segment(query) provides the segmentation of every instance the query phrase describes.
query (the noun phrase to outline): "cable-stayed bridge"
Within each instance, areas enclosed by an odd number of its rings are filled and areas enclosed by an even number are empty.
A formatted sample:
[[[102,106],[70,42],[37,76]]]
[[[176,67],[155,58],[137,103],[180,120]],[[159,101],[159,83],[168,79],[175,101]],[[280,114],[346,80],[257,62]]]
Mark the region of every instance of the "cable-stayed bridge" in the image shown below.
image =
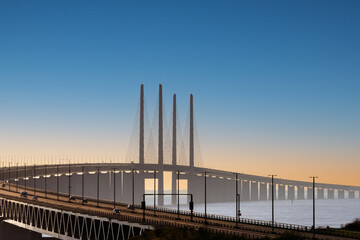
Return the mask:
[[[125,239],[139,234],[155,225],[159,225],[197,227],[205,222],[212,231],[218,231],[231,234],[247,234],[254,237],[259,237],[253,231],[258,230],[268,237],[270,223],[262,221],[256,222],[238,216],[234,218],[193,213],[193,203],[226,202],[236,202],[236,213],[240,212],[237,204],[242,201],[272,200],[272,183],[270,177],[251,175],[202,167],[196,161],[196,134],[194,123],[194,104],[193,95],[190,95],[190,106],[188,126],[184,135],[187,139],[178,142],[179,136],[177,125],[176,95],[173,96],[173,106],[171,127],[164,131],[164,119],[162,86],[159,87],[158,109],[155,124],[156,133],[146,132],[146,116],[144,94],[144,86],[141,84],[139,114],[134,129],[135,134],[130,142],[127,163],[119,163],[111,161],[92,163],[87,162],[71,163],[68,159],[58,163],[31,165],[24,163],[17,166],[4,164],[0,170],[2,183],[1,196],[1,216],[24,225],[32,226],[35,230],[59,237],[69,237],[87,239]],[[284,179],[275,179],[274,186],[276,200],[313,199],[313,194],[317,199],[352,198],[359,198],[360,187],[354,186],[319,183],[313,188],[314,183]],[[164,197],[170,195],[172,204],[178,203],[180,180],[187,183],[187,194],[190,205],[190,211],[172,211],[161,207],[164,203]],[[277,233],[269,232],[275,236],[285,228],[295,229],[307,233],[310,229],[300,226],[287,224],[278,226]],[[164,176],[167,172],[171,173],[171,192],[165,192]],[[157,199],[152,207],[145,204],[145,193]],[[154,185],[154,192],[146,191],[145,181],[152,178]],[[29,197],[19,196],[20,191],[27,191]],[[119,215],[111,210],[119,208],[123,212]],[[249,229],[245,228],[246,224],[255,224]],[[29,196],[39,196],[34,200]],[[125,208],[129,203],[131,209]],[[186,154],[187,157],[178,157]],[[140,207],[144,208],[144,213]]]

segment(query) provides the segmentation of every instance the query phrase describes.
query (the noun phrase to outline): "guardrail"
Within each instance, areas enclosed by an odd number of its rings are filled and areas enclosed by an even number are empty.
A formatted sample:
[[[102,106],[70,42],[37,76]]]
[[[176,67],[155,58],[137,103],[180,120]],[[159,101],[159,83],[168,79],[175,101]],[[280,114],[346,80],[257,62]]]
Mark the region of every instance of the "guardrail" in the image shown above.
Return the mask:
[[[108,213],[101,211],[89,210],[81,213],[91,214],[111,218],[115,218],[119,220],[123,220],[132,222],[153,224],[151,219],[148,219],[144,222],[141,216],[137,217],[138,216],[117,215],[112,213]],[[236,227],[232,224],[226,224],[226,222],[230,223],[236,223],[236,219],[235,217],[212,214],[207,214],[207,219],[212,220],[225,222],[225,224],[223,223],[209,222],[208,225],[225,227],[232,228]],[[334,229],[328,228],[330,229],[316,229],[316,233],[319,234],[344,237],[360,238],[360,234],[355,233],[351,232],[341,231]],[[305,232],[312,232],[312,227],[300,225],[274,222],[274,227],[279,229],[300,231]],[[268,221],[244,218],[239,218],[238,223],[253,225],[271,227],[273,222]],[[156,207],[156,212],[170,213],[174,214],[174,217],[167,217],[167,218],[171,219],[175,219],[178,213],[177,209],[174,209],[162,207]],[[197,212],[193,212],[193,216],[196,218],[204,218],[206,214]],[[192,212],[185,210],[180,210],[180,215],[186,216],[190,216]],[[113,204],[113,201],[100,199],[98,203],[105,203],[111,205]],[[130,203],[116,202],[116,206],[122,206],[126,207]],[[158,220],[162,223],[159,225],[167,226],[169,221],[163,220]],[[146,210],[153,211],[155,207],[151,206],[146,206]],[[96,203],[97,199],[95,198],[91,198],[87,197],[85,198]],[[57,192],[47,191],[48,194],[51,194],[56,196]],[[59,196],[66,197],[69,195],[64,193],[59,193]],[[203,221],[198,220],[194,218],[194,222],[203,223]],[[82,196],[74,195],[77,199],[81,199]],[[141,209],[141,206],[136,204],[135,208]],[[147,216],[152,216],[152,213],[146,213]],[[125,212],[133,212],[130,210],[122,210]],[[240,229],[248,230],[252,230],[243,227]],[[33,203],[33,201],[26,199],[23,200],[29,201]],[[158,217],[166,217],[159,215]],[[269,233],[272,231],[265,231]],[[30,186],[28,189],[32,189]],[[7,191],[7,189],[3,189]],[[69,208],[73,209],[72,207]]]

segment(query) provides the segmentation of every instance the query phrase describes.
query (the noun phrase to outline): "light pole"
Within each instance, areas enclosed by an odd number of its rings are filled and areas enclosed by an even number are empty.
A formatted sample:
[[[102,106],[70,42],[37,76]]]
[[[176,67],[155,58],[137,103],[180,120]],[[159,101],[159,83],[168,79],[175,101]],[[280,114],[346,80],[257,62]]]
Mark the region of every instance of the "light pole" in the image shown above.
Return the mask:
[[[16,172],[16,192],[18,192],[18,180],[19,182],[18,175],[18,163],[17,161]]]
[[[312,177],[308,177],[313,179],[313,239],[315,239],[315,179],[319,177],[314,176],[310,176]]]
[[[34,191],[34,196],[36,196],[36,166],[34,163],[34,173],[33,177]]]
[[[206,182],[207,174],[209,172],[204,172],[204,205],[205,203],[204,210],[204,224],[207,224],[207,186]]]
[[[134,190],[135,186],[134,179],[134,169],[132,169],[132,209],[134,213],[135,204],[134,206],[134,193],[135,195]]]
[[[59,172],[59,164],[57,164],[57,179],[56,177],[57,183],[57,202],[59,199],[59,177],[60,179]]]
[[[3,180],[5,179],[4,176],[4,163],[3,162],[1,163],[2,167],[2,180],[3,184],[4,184],[5,181]],[[3,185],[3,186],[4,186],[4,185]]]
[[[113,177],[114,181],[113,179],[114,185],[113,183],[114,187],[114,209],[116,209],[116,174],[115,170],[116,170],[114,167],[113,172]]]
[[[240,196],[238,192],[238,181],[239,183],[238,173],[235,173],[235,192],[236,208],[236,227],[238,227],[239,217],[240,215],[241,217],[240,204]]]
[[[69,160],[68,171],[68,191],[69,203],[71,200],[71,167],[70,162]]]
[[[272,231],[274,234],[274,176],[278,176],[276,175],[268,175],[272,177]]]
[[[179,184],[180,180],[179,175],[180,175],[180,171],[177,171],[177,200],[178,210],[177,208],[178,219],[180,219],[180,208],[179,204],[180,206],[180,202],[179,195],[180,197],[179,193],[180,195],[179,188]]]
[[[153,208],[154,212],[154,216],[156,216],[156,170],[154,170],[154,208],[153,206],[154,210]]]
[[[10,185],[11,173],[10,168],[11,170],[11,162],[9,162],[9,172],[8,170],[9,175],[8,173],[9,177],[8,181],[9,187],[9,192],[10,190]]]
[[[26,175],[26,162],[24,165],[24,185],[25,193],[27,188]]]
[[[97,207],[99,207],[99,173],[100,175],[99,167],[97,167]]]
[[[44,184],[45,186],[44,185],[45,198],[47,198],[47,166],[45,163],[44,168]]]
[[[84,166],[82,166],[82,204],[84,204],[84,200],[83,202],[84,198],[84,174],[85,176]]]

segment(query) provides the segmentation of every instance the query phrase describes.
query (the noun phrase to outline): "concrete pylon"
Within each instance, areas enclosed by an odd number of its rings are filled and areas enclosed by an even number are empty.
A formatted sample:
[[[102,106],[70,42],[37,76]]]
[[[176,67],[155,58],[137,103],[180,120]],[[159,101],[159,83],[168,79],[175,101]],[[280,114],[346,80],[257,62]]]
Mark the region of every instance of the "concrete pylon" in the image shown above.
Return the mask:
[[[176,166],[177,162],[177,148],[176,143],[177,145],[176,137],[177,139],[176,124],[176,94],[174,94],[173,97],[173,124],[172,148],[172,165],[175,166]],[[176,194],[177,190],[177,186],[176,181],[177,177],[176,175],[176,171],[172,171],[172,194]],[[172,204],[176,204],[176,196],[174,195],[172,195]]]
[[[192,169],[194,166],[194,125],[193,108],[193,96],[194,95],[190,94],[190,149],[189,154],[190,152],[189,159],[189,165]]]
[[[140,103],[140,114],[139,139],[139,162],[140,164],[144,164],[144,86],[145,85],[141,84]]]
[[[195,173],[194,172],[194,126],[193,107],[193,94],[190,94],[190,126],[189,133],[190,131],[189,146],[189,165],[190,167],[188,179],[188,193],[197,194],[198,190],[202,188],[196,180],[197,178]],[[189,196],[187,200],[190,200]]]
[[[158,161],[159,167],[158,172],[159,170],[158,177],[158,193],[163,195],[164,191],[163,171],[163,105],[162,90],[162,86],[163,85],[159,84],[159,120],[158,124],[159,124],[158,144]],[[158,204],[160,205],[164,205],[164,196],[160,195],[158,197]]]

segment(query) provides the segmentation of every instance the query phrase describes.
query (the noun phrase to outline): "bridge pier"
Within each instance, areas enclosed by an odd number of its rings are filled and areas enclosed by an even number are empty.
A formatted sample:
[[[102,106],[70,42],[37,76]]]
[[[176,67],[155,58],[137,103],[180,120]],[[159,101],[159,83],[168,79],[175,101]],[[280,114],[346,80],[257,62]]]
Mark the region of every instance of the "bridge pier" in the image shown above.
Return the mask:
[[[288,198],[286,199],[290,200],[294,200],[295,198],[295,187],[292,185],[288,185]]]
[[[204,176],[198,176],[197,174],[193,173],[189,173],[188,175],[187,188],[188,194],[193,194],[193,201],[196,203],[203,203],[204,201]],[[187,200],[190,201],[190,198]]]
[[[260,200],[267,200],[267,183],[265,182],[261,182],[260,185]]]
[[[172,171],[172,178],[171,193],[173,194],[177,194],[177,173],[176,171]],[[177,199],[176,195],[172,195],[171,198],[171,204],[173,204],[173,205],[177,203]]]
[[[249,186],[250,182],[247,180],[242,180],[241,183],[241,201],[249,201],[250,199],[250,192]]]
[[[302,186],[297,186],[297,199],[299,200],[303,200],[304,198],[304,187]]]
[[[207,202],[210,203],[215,203],[219,201],[221,197],[221,195],[225,192],[223,191],[225,187],[226,186],[221,186],[219,183],[218,179],[216,177],[209,174],[209,176],[207,179]]]
[[[283,184],[278,184],[278,200],[285,200],[285,185]]]
[[[324,189],[322,188],[317,188],[317,198],[320,199],[324,199]]]
[[[313,188],[311,187],[307,187],[307,199],[313,199]]]
[[[344,199],[345,196],[344,191],[343,189],[338,189],[338,199]]]
[[[123,175],[122,194],[122,200],[127,203],[131,203],[132,201],[132,175],[131,171],[123,171]]]
[[[159,194],[163,194],[164,192],[164,172],[163,170],[159,170],[158,174],[157,172],[158,180],[158,192]],[[158,204],[159,206],[163,206],[164,204],[164,197],[163,195],[159,195],[158,198]]]
[[[334,189],[328,189],[328,193],[327,198],[330,199],[334,199]]]
[[[349,190],[349,198],[355,198],[355,191],[353,190]]]
[[[258,199],[258,182],[256,181],[251,181],[251,201],[257,201]]]

